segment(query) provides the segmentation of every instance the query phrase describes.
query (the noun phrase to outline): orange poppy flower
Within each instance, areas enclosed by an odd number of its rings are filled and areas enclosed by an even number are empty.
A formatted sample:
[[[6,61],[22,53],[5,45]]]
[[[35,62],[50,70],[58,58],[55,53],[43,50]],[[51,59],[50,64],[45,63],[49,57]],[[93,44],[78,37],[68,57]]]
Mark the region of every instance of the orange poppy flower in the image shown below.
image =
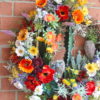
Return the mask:
[[[58,47],[58,44],[57,43],[53,43],[52,48],[55,52],[56,51]]]
[[[36,0],[36,5],[41,8],[44,8],[42,7],[46,6],[47,2],[47,0]]]
[[[57,20],[56,19],[54,15],[52,14],[47,14],[44,18],[45,21],[50,22]]]
[[[77,93],[72,96],[72,100],[82,100],[82,96],[79,94]]]
[[[20,29],[19,35],[18,33],[17,39],[23,41],[24,39],[25,41],[28,33],[28,30],[26,29],[22,29],[21,31]]]
[[[52,32],[47,32],[46,36],[48,41],[50,42],[54,42],[56,39],[56,34],[55,34]]]
[[[63,34],[61,33],[59,33],[56,38],[56,41],[59,42],[63,40]]]
[[[74,20],[76,24],[79,24],[83,22],[84,20],[84,16],[81,10],[77,9],[78,10],[75,10],[72,14]]]
[[[31,73],[34,69],[34,66],[32,66],[32,60],[26,59],[22,59],[19,63],[18,67],[19,67],[20,70],[27,73]]]

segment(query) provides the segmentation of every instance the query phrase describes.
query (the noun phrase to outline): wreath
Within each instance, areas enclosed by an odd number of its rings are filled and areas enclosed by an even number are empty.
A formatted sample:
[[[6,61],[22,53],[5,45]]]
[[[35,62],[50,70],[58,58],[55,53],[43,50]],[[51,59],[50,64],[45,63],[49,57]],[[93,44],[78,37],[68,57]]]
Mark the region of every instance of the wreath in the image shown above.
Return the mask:
[[[87,5],[89,5],[87,0],[35,0],[36,2],[36,10],[32,10],[28,13],[22,13],[24,20],[21,27],[19,31],[16,31],[16,35],[11,31],[2,31],[15,36],[15,41],[11,41],[10,43],[11,49],[12,47],[10,59],[7,66],[5,66],[10,72],[11,74],[9,78],[10,82],[17,88],[23,91],[28,93],[27,98],[30,100],[95,100],[100,100],[100,47],[99,43],[100,37],[100,32],[99,28],[94,20],[89,16],[88,12]],[[58,50],[62,50],[64,46],[65,46],[66,51],[65,58],[61,60],[55,60],[53,59],[56,54],[58,56],[57,52]]]

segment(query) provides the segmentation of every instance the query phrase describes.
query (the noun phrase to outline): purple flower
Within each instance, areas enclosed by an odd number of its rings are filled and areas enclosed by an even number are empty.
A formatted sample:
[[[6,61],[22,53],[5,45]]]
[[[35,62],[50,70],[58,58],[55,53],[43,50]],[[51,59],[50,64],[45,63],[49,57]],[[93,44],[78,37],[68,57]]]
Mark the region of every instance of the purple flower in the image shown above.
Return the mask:
[[[32,60],[34,67],[39,67],[43,66],[43,62],[41,58],[39,57],[37,58],[35,58]]]

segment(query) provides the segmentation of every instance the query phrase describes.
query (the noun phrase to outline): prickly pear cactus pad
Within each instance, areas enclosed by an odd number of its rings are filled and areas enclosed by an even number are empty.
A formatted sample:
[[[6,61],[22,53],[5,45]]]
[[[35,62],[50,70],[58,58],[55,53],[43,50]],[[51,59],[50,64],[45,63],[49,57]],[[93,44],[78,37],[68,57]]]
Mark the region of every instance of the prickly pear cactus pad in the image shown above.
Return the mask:
[[[26,99],[31,100],[100,100],[100,30],[98,26],[91,16],[89,15],[87,6],[90,4],[88,0],[35,0],[36,4],[36,9],[32,10],[28,13],[22,13],[24,20],[21,27],[18,31],[14,32],[9,30],[0,30],[5,33],[15,37],[15,41],[10,41],[11,51],[8,63],[5,67],[10,73],[9,79],[12,85],[13,85],[20,90],[27,93]],[[55,56],[59,57],[60,56],[57,52],[63,49],[64,47],[66,48],[65,59],[59,59],[61,60],[54,59]]]

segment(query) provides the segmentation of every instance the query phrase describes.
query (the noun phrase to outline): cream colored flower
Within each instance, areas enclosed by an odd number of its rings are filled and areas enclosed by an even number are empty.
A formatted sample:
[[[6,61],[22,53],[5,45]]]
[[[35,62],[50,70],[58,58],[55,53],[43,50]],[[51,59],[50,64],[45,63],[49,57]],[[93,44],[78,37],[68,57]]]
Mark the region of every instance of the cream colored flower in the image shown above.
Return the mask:
[[[84,16],[88,15],[88,11],[87,7],[83,7],[82,11],[84,15]]]
[[[61,4],[62,2],[62,0],[54,0],[57,4]]]
[[[43,91],[43,86],[41,85],[39,86],[38,86],[35,88],[34,95],[42,95]]]
[[[20,46],[17,48],[16,48],[15,52],[17,55],[18,56],[23,56],[25,51],[24,47]]]
[[[98,67],[100,71],[100,60],[96,60],[98,61],[96,62],[98,66]]]
[[[21,83],[17,81],[17,82],[14,83],[14,86],[19,89],[23,89],[24,88],[22,84]]]
[[[29,97],[29,100],[40,100],[42,99],[38,96],[35,96],[33,95]]]

